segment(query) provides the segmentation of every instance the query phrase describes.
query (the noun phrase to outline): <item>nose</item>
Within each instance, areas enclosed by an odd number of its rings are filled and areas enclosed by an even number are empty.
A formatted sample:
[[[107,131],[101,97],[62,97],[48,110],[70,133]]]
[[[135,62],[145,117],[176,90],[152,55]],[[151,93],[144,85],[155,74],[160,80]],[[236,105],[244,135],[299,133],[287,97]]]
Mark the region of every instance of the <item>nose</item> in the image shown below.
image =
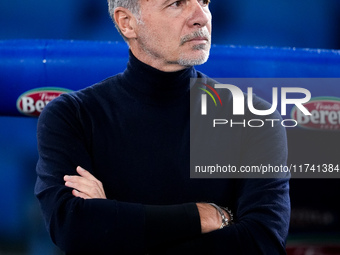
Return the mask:
[[[189,26],[194,27],[203,27],[207,25],[211,20],[211,15],[210,11],[208,7],[203,7],[200,2],[200,1],[193,0],[191,5],[190,8],[191,15],[188,16],[190,17],[188,21],[189,22]]]

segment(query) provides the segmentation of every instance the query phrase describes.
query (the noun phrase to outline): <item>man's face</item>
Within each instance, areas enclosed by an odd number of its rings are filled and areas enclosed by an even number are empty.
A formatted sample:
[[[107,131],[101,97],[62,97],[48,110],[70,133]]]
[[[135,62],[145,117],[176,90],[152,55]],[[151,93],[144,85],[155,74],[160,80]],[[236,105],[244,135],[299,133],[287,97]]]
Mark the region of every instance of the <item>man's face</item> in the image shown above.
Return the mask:
[[[174,71],[182,69],[188,66],[202,64],[208,59],[211,43],[211,14],[208,6],[209,0],[184,0],[180,1],[168,0],[140,0],[141,16],[136,28],[137,38],[130,43],[131,50],[140,60],[156,68],[165,71]]]

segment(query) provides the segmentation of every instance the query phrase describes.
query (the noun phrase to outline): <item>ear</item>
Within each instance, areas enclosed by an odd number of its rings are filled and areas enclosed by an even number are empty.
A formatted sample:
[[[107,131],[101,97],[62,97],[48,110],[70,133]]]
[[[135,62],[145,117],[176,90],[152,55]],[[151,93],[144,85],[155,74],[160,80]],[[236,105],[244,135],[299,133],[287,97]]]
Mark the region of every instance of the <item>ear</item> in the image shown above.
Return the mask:
[[[114,12],[114,18],[116,23],[120,29],[122,33],[126,38],[131,39],[136,38],[137,36],[135,32],[137,21],[135,17],[128,9],[121,7],[117,7]]]

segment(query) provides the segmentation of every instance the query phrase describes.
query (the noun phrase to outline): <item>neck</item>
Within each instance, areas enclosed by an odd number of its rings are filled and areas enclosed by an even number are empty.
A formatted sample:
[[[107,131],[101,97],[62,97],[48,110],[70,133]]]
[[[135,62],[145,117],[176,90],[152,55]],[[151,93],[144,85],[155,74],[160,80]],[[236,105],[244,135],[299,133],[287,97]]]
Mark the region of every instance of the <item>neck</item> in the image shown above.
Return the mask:
[[[136,47],[130,47],[130,49],[133,55],[140,61],[154,68],[164,72],[174,72],[182,70],[188,68],[187,66],[183,66],[178,64],[178,63],[173,62],[169,62],[164,59],[160,58],[157,56],[155,56],[151,53],[147,52],[143,49]]]
[[[165,72],[146,64],[137,59],[130,50],[129,62],[123,75],[125,87],[127,89],[137,97],[143,98],[148,101],[169,102],[177,99],[187,93],[190,88],[190,78],[197,78],[197,73],[194,67],[188,68],[174,72]]]

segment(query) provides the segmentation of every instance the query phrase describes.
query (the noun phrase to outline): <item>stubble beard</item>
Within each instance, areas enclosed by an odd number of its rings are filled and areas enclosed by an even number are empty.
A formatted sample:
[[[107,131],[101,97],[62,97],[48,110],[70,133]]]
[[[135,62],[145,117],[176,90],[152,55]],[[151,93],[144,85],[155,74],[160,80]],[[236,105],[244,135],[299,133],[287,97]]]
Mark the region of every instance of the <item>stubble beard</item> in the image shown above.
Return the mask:
[[[195,45],[190,49],[193,51],[199,51],[199,56],[195,58],[189,57],[184,53],[180,54],[179,61],[178,59],[178,64],[189,67],[190,66],[200,65],[205,63],[208,60],[210,51],[211,41],[211,36],[207,29],[205,28],[200,28],[200,29],[188,35],[182,36],[180,45],[182,46],[189,41],[197,37],[202,37],[207,38],[207,42],[205,44],[201,44]]]
[[[204,37],[208,39],[206,43],[202,44],[195,45],[190,49],[196,56],[198,52],[198,56],[192,57],[187,50],[179,54],[179,58],[176,60],[168,60],[167,63],[170,64],[177,64],[181,66],[188,67],[204,64],[208,60],[210,52],[211,42],[211,36],[207,29],[202,28],[188,35],[183,36],[180,40],[180,48],[187,42],[196,37]],[[159,52],[148,45],[148,42],[155,39],[149,34],[147,33],[142,33],[139,39],[139,43],[142,50],[147,54],[153,58],[160,58],[164,55],[166,55],[166,53]],[[147,28],[142,20],[140,18],[139,23],[147,32]]]
[[[200,51],[200,55],[199,56],[195,58],[190,58],[183,55],[185,54],[181,54],[177,62],[178,62],[179,65],[189,67],[203,64],[208,60],[210,51],[210,45],[204,44],[200,44],[192,47],[192,50],[195,51]]]

